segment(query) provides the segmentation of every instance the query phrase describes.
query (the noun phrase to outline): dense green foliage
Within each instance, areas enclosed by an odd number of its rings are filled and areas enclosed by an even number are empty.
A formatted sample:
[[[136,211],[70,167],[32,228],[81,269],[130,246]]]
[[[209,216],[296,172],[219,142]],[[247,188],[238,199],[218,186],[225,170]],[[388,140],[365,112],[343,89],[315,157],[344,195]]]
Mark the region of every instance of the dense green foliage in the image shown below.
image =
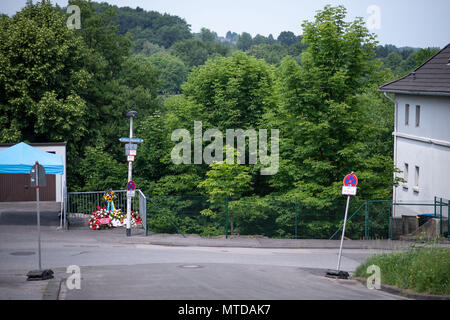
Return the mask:
[[[442,248],[416,248],[405,252],[401,252],[378,255],[371,257],[363,264],[356,269],[355,276],[367,278],[369,276],[366,272],[367,268],[372,265],[379,266],[381,273],[381,282],[385,284],[392,285],[405,289],[411,289],[415,292],[450,296],[450,249]]]
[[[393,107],[377,90],[379,85],[419,65],[435,53],[435,49],[412,50],[378,45],[361,20],[346,22],[345,7],[326,7],[316,15],[315,20],[303,23],[304,34],[300,36],[285,30],[277,37],[228,32],[225,38],[206,28],[194,35],[184,19],[169,15],[81,0],[72,0],[68,2],[81,8],[81,30],[69,30],[66,25],[67,13],[46,1],[30,4],[12,17],[0,16],[0,142],[29,142],[68,141],[68,191],[115,189],[123,189],[126,182],[126,165],[123,146],[117,139],[128,134],[128,120],[124,115],[131,109],[138,111],[135,135],[144,139],[135,162],[133,179],[148,196],[152,195],[166,216],[181,226],[186,233],[223,234],[224,197],[228,196],[233,226],[245,233],[258,233],[271,236],[293,236],[293,208],[300,206],[312,216],[324,215],[328,220],[299,224],[307,236],[329,236],[340,220],[335,214],[340,208],[342,177],[353,169],[360,179],[359,199],[391,198],[393,170],[392,151]],[[203,132],[209,129],[280,129],[280,166],[276,176],[260,175],[261,163],[246,165],[207,164],[175,165],[171,159],[171,151],[177,143],[171,139],[172,131],[181,128],[193,132],[194,121],[201,121]],[[157,210],[150,226],[161,232],[173,232],[173,226]],[[167,197],[201,195],[209,200],[174,200]]]

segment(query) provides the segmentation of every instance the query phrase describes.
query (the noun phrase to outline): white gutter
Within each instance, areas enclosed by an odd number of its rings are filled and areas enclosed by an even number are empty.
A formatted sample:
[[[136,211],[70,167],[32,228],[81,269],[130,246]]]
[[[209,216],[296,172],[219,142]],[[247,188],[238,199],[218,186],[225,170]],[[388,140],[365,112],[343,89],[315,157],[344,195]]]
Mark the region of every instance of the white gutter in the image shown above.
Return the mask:
[[[395,93],[400,94],[417,95],[421,95],[440,96],[450,96],[450,92],[441,92],[423,91],[419,91],[399,90],[392,90],[380,89],[381,92],[385,92],[384,93],[386,97],[386,93]],[[388,98],[391,100],[392,100],[390,97]]]

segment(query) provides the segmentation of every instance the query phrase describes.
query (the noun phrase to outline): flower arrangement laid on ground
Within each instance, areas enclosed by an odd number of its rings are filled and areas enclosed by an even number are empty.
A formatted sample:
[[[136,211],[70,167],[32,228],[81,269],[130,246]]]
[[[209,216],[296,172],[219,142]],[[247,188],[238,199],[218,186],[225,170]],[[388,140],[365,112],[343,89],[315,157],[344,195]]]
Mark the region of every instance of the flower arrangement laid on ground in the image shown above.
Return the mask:
[[[93,212],[89,221],[88,220],[89,227],[90,229],[95,230],[111,228],[112,226],[112,219],[111,219],[108,211],[106,211],[106,208],[101,208],[98,206],[96,211]]]
[[[97,210],[92,213],[90,218],[88,222],[89,228],[93,230],[108,229],[114,227],[121,227],[126,226],[127,220],[126,213],[122,212],[122,210],[115,207],[114,202],[117,198],[114,194],[112,190],[107,193],[105,193],[104,197],[107,207],[103,207],[97,206]],[[132,210],[131,215],[131,226],[136,227],[138,223],[142,223],[142,220],[139,215],[135,210]]]

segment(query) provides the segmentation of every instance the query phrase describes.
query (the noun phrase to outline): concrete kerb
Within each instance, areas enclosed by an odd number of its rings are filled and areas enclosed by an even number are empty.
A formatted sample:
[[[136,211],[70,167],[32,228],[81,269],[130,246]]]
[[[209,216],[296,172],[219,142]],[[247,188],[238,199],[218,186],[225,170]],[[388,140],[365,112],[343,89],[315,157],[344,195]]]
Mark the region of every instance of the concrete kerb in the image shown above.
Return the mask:
[[[184,237],[178,235],[158,234],[152,234],[147,237],[142,237],[138,236],[122,239],[119,243],[126,244],[142,244],[168,246],[177,246],[216,247],[229,247],[277,249],[338,249],[340,244],[338,240],[300,239],[275,239],[260,237],[230,237],[226,240],[225,237],[202,237],[194,235],[187,235]],[[421,246],[416,243],[408,241],[374,240],[346,240],[344,243],[344,249],[358,249],[369,250],[373,249],[388,250],[405,250],[409,249],[413,246]]]
[[[410,299],[417,300],[450,300],[450,296],[436,295],[417,293],[413,291],[408,289],[404,289],[394,286],[385,284],[381,284],[381,290],[389,293],[405,297]],[[353,279],[359,282],[364,285],[368,284],[367,283],[367,279],[358,277],[355,277],[351,279]]]

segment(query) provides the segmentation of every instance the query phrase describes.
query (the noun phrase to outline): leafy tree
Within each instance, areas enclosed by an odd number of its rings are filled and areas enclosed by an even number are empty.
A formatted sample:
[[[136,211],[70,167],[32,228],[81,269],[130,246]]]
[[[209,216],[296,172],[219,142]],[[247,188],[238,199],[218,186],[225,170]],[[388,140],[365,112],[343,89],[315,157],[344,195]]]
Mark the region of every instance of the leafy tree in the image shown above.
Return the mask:
[[[292,45],[297,42],[297,38],[293,32],[289,31],[284,31],[282,32],[281,32],[277,39],[278,43],[282,44],[280,45],[288,46],[288,47]]]
[[[158,30],[158,34],[156,38],[156,43],[166,48],[171,47],[175,42],[182,41],[186,39],[190,39],[191,37],[190,31],[186,30],[185,26],[177,24],[175,25],[167,25],[163,26]]]
[[[252,42],[252,46],[260,45],[265,44],[269,44],[269,40],[265,37],[259,34],[258,34],[253,38]]]
[[[414,66],[418,67],[424,63],[429,59],[439,52],[441,50],[438,48],[425,48],[423,49],[419,49],[417,52],[416,57],[415,55],[416,65]]]
[[[166,52],[164,48],[156,44],[151,43],[147,40],[141,39],[141,41],[137,42],[135,42],[135,45],[133,49],[134,54],[141,54],[146,56],[150,56],[157,53],[164,52]]]
[[[385,65],[389,68],[396,74],[401,73],[400,69],[400,65],[403,60],[401,55],[396,52],[392,52],[388,54],[388,55],[384,60]]]
[[[82,38],[67,28],[65,16],[45,1],[37,4],[28,3],[26,7],[11,18],[4,16],[0,20],[0,89],[2,93],[0,97],[0,140],[4,142],[17,142],[21,140],[26,140],[31,142],[48,141],[69,141],[73,143],[79,142],[86,133],[86,124],[82,121],[87,112],[86,104],[81,94],[86,88],[92,76],[86,68],[87,50]]]
[[[123,7],[119,8],[103,2],[101,3],[92,3],[97,12],[101,14],[106,11],[110,10],[114,10],[117,17],[114,22],[119,26],[118,35],[124,35],[128,33],[132,34],[136,44],[138,45],[143,41],[147,41],[156,44],[165,48],[169,48],[176,42],[192,38],[190,27],[185,20],[177,16],[166,14],[162,14],[155,11],[147,11],[138,7],[134,9],[127,7]]]
[[[274,44],[270,45],[266,44],[259,45],[254,45],[248,52],[248,54],[255,57],[259,59],[264,59],[267,63],[275,65],[279,65],[284,57],[288,56],[288,52],[287,48],[279,44]]]
[[[181,85],[186,81],[187,77],[188,70],[182,60],[175,56],[168,54],[158,53],[153,55],[149,58],[149,62],[151,63],[159,69],[160,75],[161,86],[160,87],[159,92],[163,94],[176,94],[181,93]]]
[[[223,209],[224,202],[226,197],[235,198],[239,198],[246,192],[250,190],[251,180],[251,176],[249,173],[249,168],[245,166],[237,164],[228,164],[217,162],[210,165],[210,169],[206,174],[206,179],[201,182],[198,186],[206,192],[209,196],[210,208],[203,210],[201,214],[215,218],[217,218],[219,214],[223,216],[225,213]],[[229,217],[231,234],[234,230],[234,223],[233,216],[231,213]]]
[[[191,39],[192,40],[187,40],[178,42],[173,45],[170,49],[170,53],[179,58],[185,63],[185,65],[190,67],[190,68],[204,64],[208,58],[209,54],[207,46],[205,43],[199,40],[195,40]]]
[[[280,191],[287,190],[299,197],[305,205],[317,207],[327,206],[330,200],[340,197],[340,189],[343,177],[352,170],[361,176],[367,176],[366,182],[370,183],[369,175],[364,175],[371,170],[368,163],[373,162],[372,166],[383,167],[392,163],[391,159],[367,152],[367,140],[361,110],[355,98],[364,92],[365,88],[376,83],[380,78],[376,71],[381,64],[373,59],[376,42],[373,35],[369,33],[360,18],[352,22],[345,22],[346,9],[341,6],[335,7],[327,6],[318,13],[313,22],[306,22],[302,25],[304,31],[303,42],[309,46],[302,54],[301,66],[291,59],[285,59],[280,68],[280,79],[279,88],[283,106],[272,124],[284,129],[280,151],[287,159],[280,161],[280,176],[274,179],[273,186]],[[392,179],[390,183],[377,186],[388,189],[392,188]],[[363,187],[359,194],[364,195]],[[388,174],[392,177],[392,171]]]
[[[83,182],[83,190],[88,191],[94,191],[109,190],[110,188],[117,189],[123,189],[127,182],[127,172],[128,166],[124,163],[120,163],[113,158],[108,152],[104,151],[104,146],[101,142],[93,147],[90,146],[86,148],[84,155],[79,164],[80,168],[85,174],[85,179]]]
[[[216,39],[216,34],[214,33],[210,30],[206,28],[202,28],[200,33],[200,37],[201,41],[208,42],[214,42]]]
[[[200,67],[190,74],[187,81],[183,86],[184,95],[201,109],[201,119],[219,129],[238,128],[246,129],[250,127],[256,128],[266,108],[272,108],[274,103],[272,99],[274,78],[272,69],[263,61],[248,56],[241,52],[236,52],[230,57],[225,58],[221,57],[208,61],[205,65]]]
[[[102,66],[101,74],[110,76],[108,78],[115,77],[119,73],[120,67],[126,58],[130,53],[131,39],[129,35],[121,36],[118,33],[118,26],[116,23],[117,16],[114,7],[109,6],[103,11],[97,13],[95,3],[84,0],[70,0],[68,5],[76,5],[80,7],[82,27],[78,32],[81,33],[88,47],[94,51],[98,60],[105,63],[96,63],[96,68],[95,73],[100,73],[99,67]]]
[[[252,38],[250,34],[246,32],[244,32],[239,36],[239,40],[238,40],[236,45],[238,49],[243,51],[247,51],[251,48],[252,44]]]
[[[139,118],[143,118],[147,115],[151,114],[160,109],[160,103],[157,96],[159,87],[159,71],[149,60],[142,56],[131,56],[121,65],[121,71],[117,79],[107,82],[104,86],[104,91],[101,97],[102,104],[98,108],[99,114],[96,122],[97,126],[98,134],[104,142],[105,148],[118,159],[124,159],[123,146],[117,143],[117,139],[123,136],[128,136],[129,130],[129,121],[125,116],[128,111],[135,110],[139,112]]]

